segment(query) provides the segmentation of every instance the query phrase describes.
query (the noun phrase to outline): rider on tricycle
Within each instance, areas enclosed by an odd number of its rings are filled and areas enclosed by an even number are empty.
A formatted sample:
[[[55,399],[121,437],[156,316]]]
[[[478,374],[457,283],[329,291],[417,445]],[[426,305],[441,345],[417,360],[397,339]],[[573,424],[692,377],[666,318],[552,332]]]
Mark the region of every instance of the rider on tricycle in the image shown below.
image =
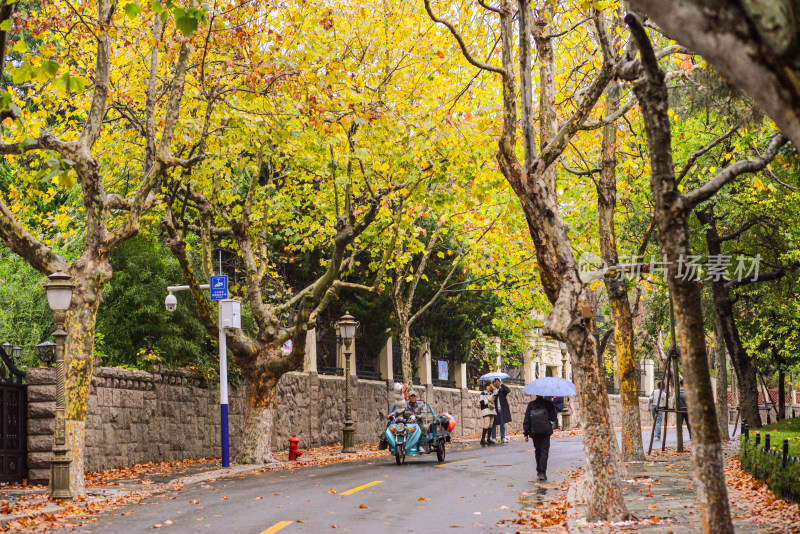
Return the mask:
[[[396,407],[393,403],[388,418],[389,422],[385,433],[385,437],[391,452],[394,456],[398,465],[404,464],[406,456],[416,456],[436,452],[438,461],[445,461],[446,442],[450,441],[450,432],[455,425],[455,420],[447,414],[436,416],[429,403],[417,400],[417,393],[412,390],[408,394],[409,400],[408,405]]]

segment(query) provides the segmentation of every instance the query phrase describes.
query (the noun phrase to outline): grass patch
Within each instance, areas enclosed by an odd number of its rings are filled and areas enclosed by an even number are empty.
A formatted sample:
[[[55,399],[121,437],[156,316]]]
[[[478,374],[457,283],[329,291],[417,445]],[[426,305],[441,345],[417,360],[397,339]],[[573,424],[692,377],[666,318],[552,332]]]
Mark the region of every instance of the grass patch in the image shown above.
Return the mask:
[[[771,447],[782,450],[782,444],[784,439],[789,439],[789,454],[795,456],[800,456],[800,418],[786,419],[770,425],[766,425],[758,429],[751,429],[751,439],[754,439],[756,431],[760,432],[762,445],[763,444],[766,434],[770,434],[771,443]]]

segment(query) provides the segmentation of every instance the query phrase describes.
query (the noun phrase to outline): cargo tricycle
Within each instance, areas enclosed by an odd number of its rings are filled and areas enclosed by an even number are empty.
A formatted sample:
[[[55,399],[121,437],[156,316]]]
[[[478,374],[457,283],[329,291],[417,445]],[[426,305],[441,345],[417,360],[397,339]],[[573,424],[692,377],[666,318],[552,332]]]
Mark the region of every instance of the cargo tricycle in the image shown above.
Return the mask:
[[[389,419],[385,433],[385,438],[391,453],[395,458],[397,465],[404,465],[406,457],[436,453],[438,461],[443,462],[446,456],[446,443],[451,441],[451,432],[456,423],[455,419],[447,413],[435,415],[429,403],[424,402],[430,421],[427,434],[427,451],[419,443],[421,435],[418,418],[409,407],[402,410],[396,410],[394,403],[391,408]]]

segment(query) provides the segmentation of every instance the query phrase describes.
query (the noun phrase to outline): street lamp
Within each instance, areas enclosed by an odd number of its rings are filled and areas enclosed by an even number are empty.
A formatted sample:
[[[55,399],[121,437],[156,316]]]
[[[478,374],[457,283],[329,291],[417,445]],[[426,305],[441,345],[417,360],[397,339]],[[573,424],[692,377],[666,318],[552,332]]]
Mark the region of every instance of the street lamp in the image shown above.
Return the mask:
[[[22,354],[22,347],[18,346],[13,346],[15,347],[11,350],[13,351],[13,356],[15,364],[19,362],[21,358]]]
[[[344,345],[345,361],[345,422],[343,432],[343,447],[342,452],[347,453],[352,453],[356,452],[354,445],[354,426],[351,414],[351,387],[350,364],[352,342],[355,337],[356,330],[359,324],[354,317],[347,312],[336,324],[339,336]]]
[[[70,305],[74,286],[69,275],[63,272],[56,272],[49,276],[50,282],[45,285],[46,296],[57,328],[52,334],[55,339],[55,352],[57,380],[56,387],[56,411],[55,434],[49,486],[49,494],[52,499],[67,499],[72,498],[69,481],[69,471],[70,465],[69,450],[66,445],[65,416],[65,378],[64,345],[67,334],[62,328]]]
[[[50,368],[55,360],[56,346],[54,342],[48,340],[37,345],[36,347],[39,353],[39,357],[41,361]]]
[[[562,357],[562,378],[567,379],[567,375],[566,371],[567,365],[567,345],[564,341],[559,341],[559,346]],[[565,401],[562,410],[562,426],[564,430],[569,429],[570,425],[570,417],[568,409],[568,397],[565,397]]]

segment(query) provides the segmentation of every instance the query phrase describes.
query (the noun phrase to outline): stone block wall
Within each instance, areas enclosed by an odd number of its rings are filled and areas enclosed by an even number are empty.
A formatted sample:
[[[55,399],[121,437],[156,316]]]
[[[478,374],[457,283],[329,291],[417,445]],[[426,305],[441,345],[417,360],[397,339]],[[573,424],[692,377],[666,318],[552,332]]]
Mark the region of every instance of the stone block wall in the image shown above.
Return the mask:
[[[88,472],[140,463],[166,461],[220,455],[220,429],[218,395],[216,390],[203,387],[191,369],[164,369],[151,373],[136,370],[112,368],[97,368],[92,379],[88,401],[85,440],[85,465]],[[55,368],[36,368],[26,371],[29,403],[28,428],[28,480],[32,483],[46,483],[49,478],[49,464],[53,439],[55,408]],[[239,435],[244,406],[242,393],[233,390],[229,397],[229,409],[231,424],[231,444],[234,451]]]

